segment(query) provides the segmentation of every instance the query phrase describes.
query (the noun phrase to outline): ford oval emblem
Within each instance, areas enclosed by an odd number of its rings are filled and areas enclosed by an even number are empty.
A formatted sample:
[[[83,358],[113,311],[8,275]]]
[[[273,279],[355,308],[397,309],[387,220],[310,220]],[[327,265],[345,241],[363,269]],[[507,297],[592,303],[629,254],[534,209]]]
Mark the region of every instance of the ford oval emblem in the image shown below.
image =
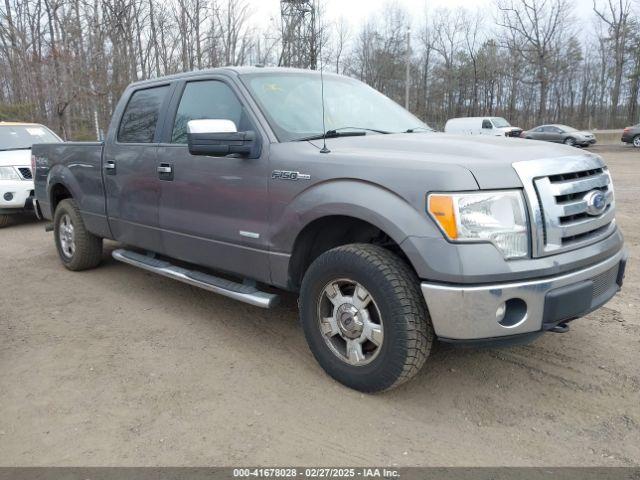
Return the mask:
[[[583,197],[587,204],[586,213],[591,216],[597,216],[603,213],[607,207],[607,205],[605,193],[600,190],[591,190]]]

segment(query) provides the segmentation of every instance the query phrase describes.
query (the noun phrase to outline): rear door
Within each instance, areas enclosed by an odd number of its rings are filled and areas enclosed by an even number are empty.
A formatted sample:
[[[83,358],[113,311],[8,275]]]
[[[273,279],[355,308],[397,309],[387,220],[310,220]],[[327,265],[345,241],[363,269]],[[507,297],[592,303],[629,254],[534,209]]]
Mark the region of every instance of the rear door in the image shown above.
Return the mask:
[[[558,143],[562,143],[564,140],[564,134],[563,134],[561,129],[557,127],[553,126],[547,127],[548,129],[547,136],[548,140],[554,142]]]
[[[158,150],[158,166],[171,170],[170,174],[160,175],[160,223],[166,253],[174,258],[263,281],[270,279],[268,257],[268,181],[270,171],[268,161],[268,141],[237,87],[225,76],[187,81],[179,84],[170,110],[175,113],[165,127],[164,140]],[[239,131],[253,131],[263,136],[261,158],[252,159],[236,156],[216,157],[191,155],[188,150],[186,130],[188,121],[195,119],[223,119],[233,121]]]
[[[540,140],[549,141],[554,141],[552,129],[554,127],[548,126],[543,126],[542,128],[542,132],[539,137]]]
[[[533,139],[539,140],[543,140],[544,136],[543,131],[544,127],[538,127],[528,132],[528,136],[532,138]]]
[[[103,161],[103,175],[106,193],[107,211],[111,230],[115,239],[124,243],[158,252],[162,251],[162,240],[160,235],[158,210],[159,206],[160,184],[157,173],[157,159],[158,141],[164,115],[169,103],[172,87],[169,83],[135,90],[129,95],[125,105],[120,105],[115,113],[105,146]]]

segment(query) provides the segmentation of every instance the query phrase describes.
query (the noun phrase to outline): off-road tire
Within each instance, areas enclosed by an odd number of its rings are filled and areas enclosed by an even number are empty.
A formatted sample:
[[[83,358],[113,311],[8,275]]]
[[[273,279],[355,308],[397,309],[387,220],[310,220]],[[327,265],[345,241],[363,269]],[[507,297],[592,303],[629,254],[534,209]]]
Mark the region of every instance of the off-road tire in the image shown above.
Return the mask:
[[[12,220],[10,215],[0,215],[0,228],[3,228],[11,224]]]
[[[434,337],[433,330],[427,308],[419,287],[419,280],[411,268],[395,254],[381,247],[368,244],[353,244],[335,248],[324,253],[311,264],[303,279],[300,295],[300,317],[306,339],[313,354],[324,370],[337,381],[353,389],[368,393],[378,392],[394,388],[414,377],[423,365],[430,352]],[[327,284],[341,278],[351,278],[366,288],[380,311],[383,321],[384,338],[378,354],[369,364],[357,366],[350,365],[336,356],[327,345],[319,326],[318,305],[323,289]]]
[[[87,230],[75,201],[72,199],[64,199],[57,205],[54,216],[54,237],[59,256],[64,266],[68,269],[74,271],[79,271],[94,268],[99,264],[102,258],[102,238],[95,236]],[[73,224],[74,229],[75,251],[71,257],[66,256],[62,250],[59,231],[61,220],[64,214],[68,214]]]

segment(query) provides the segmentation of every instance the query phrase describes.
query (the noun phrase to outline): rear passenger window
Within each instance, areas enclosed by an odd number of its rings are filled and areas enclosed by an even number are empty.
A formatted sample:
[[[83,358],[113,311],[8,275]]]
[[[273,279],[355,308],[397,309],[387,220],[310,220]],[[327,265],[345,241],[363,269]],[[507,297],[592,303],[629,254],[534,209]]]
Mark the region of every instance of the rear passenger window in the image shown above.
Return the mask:
[[[153,143],[161,107],[168,92],[170,86],[162,86],[137,91],[132,95],[128,103],[121,121],[118,133],[118,141],[122,143]]]
[[[199,81],[187,83],[178,108],[172,134],[171,144],[187,144],[187,122],[196,119],[224,119],[233,121],[239,131],[252,130],[248,119],[239,100],[229,86],[220,81],[211,80],[209,81]]]

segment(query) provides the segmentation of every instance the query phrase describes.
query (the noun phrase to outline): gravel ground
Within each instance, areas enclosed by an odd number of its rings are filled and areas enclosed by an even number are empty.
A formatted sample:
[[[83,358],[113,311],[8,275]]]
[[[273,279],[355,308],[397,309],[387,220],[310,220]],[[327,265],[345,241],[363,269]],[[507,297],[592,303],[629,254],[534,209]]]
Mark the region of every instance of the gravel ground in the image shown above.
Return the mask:
[[[58,261],[51,233],[45,233],[42,223],[25,222],[0,231],[2,270],[0,277],[0,466],[197,465],[309,465],[552,466],[640,465],[640,273],[636,266],[640,255],[640,151],[620,146],[599,146],[592,149],[604,155],[613,172],[618,204],[618,221],[625,234],[631,258],[624,291],[603,308],[572,324],[568,334],[547,334],[530,346],[499,350],[475,350],[438,346],[424,369],[411,383],[389,393],[367,396],[344,388],[326,376],[310,355],[298,324],[294,298],[286,298],[283,306],[272,311],[260,310],[115,262],[107,255],[114,245],[109,243],[102,267],[83,273],[67,272]]]

